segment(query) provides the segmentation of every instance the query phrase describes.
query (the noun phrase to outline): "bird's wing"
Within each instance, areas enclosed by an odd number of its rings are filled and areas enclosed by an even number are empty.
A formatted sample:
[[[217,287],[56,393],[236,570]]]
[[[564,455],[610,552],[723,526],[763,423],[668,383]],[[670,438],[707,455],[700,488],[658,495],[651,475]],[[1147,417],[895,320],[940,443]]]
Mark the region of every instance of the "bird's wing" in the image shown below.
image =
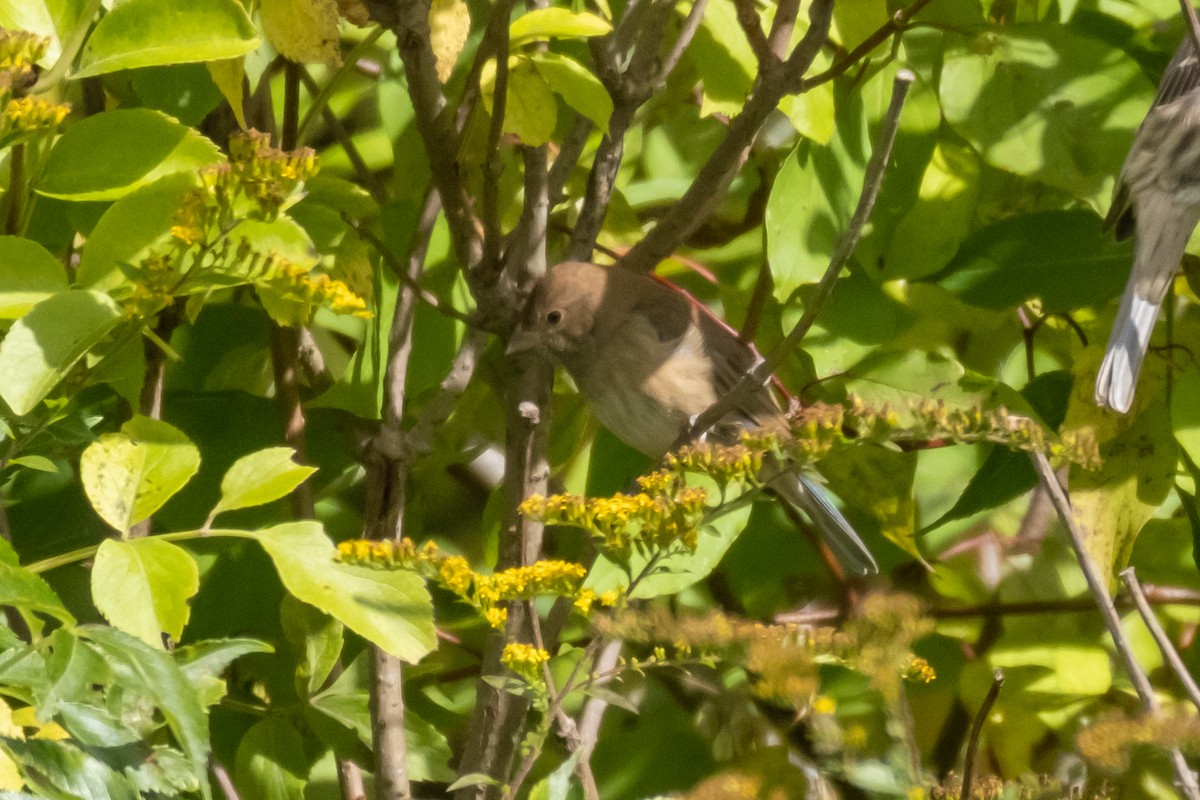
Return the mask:
[[[1139,146],[1139,140],[1148,137],[1156,139],[1160,137],[1160,132],[1156,130],[1161,116],[1156,111],[1200,87],[1200,61],[1190,37],[1186,35],[1163,74],[1152,106],[1135,137],[1135,143],[1131,148],[1116,185],[1112,202],[1104,223],[1105,228],[1114,228],[1118,241],[1127,238],[1134,232],[1136,217],[1135,198],[1131,188],[1131,175],[1138,170],[1131,163],[1138,154],[1148,151],[1146,147]]]

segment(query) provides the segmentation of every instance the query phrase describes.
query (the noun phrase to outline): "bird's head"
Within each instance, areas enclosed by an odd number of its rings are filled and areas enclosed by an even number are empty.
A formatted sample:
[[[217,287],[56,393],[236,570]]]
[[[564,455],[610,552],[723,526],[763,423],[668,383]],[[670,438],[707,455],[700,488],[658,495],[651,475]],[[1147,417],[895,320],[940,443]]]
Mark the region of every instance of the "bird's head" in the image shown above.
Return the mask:
[[[608,268],[584,262],[565,262],[550,269],[536,284],[528,300],[518,325],[509,341],[507,354],[529,351],[537,351],[560,358],[569,357],[584,347],[594,330],[596,319],[608,287]]]

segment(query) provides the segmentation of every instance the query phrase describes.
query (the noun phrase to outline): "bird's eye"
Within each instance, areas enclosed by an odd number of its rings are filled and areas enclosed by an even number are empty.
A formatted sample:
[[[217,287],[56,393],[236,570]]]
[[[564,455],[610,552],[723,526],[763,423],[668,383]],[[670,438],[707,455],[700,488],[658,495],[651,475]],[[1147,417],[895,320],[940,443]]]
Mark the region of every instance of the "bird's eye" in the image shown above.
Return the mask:
[[[546,320],[549,325],[556,325],[560,323],[562,318],[562,312],[558,310],[551,310],[546,315]]]

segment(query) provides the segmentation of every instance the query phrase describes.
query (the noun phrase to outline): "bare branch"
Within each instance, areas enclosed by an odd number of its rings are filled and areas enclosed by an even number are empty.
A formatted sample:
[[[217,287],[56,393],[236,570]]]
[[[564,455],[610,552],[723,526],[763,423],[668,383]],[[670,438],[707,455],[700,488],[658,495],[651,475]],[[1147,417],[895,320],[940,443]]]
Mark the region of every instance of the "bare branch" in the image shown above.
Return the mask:
[[[760,66],[766,66],[778,61],[772,51],[767,38],[764,32],[753,0],[734,0],[738,23],[742,28]]]
[[[777,5],[768,37],[768,42],[771,53],[781,61],[786,57],[787,51],[799,11],[800,0],[780,0]]]
[[[847,230],[840,240],[823,277],[808,300],[803,316],[779,345],[740,380],[734,388],[701,415],[684,435],[688,440],[705,432],[769,379],[781,363],[801,341],[814,323],[840,274],[856,247],[873,208],[884,179],[907,91],[915,76],[903,69],[895,78],[891,103],[883,121],[878,143],[867,166],[862,193]],[[628,257],[633,258],[633,250]]]
[[[754,139],[762,125],[784,96],[796,89],[827,38],[832,12],[832,0],[815,0],[810,9],[810,27],[784,65],[766,73],[739,115],[732,120],[725,136],[703,166],[687,190],[641,241],[634,246],[622,261],[623,265],[636,271],[650,271],[708,217],[720,202],[726,190],[747,158]]]
[[[459,135],[453,117],[447,110],[447,103],[436,70],[436,61],[431,45],[428,15],[429,3],[422,0],[364,0],[374,19],[394,30],[397,40],[397,47],[404,65],[409,95],[413,105],[417,127],[429,160],[435,186],[441,198],[457,258],[466,269],[473,270],[483,257],[479,223],[458,170]]]
[[[914,16],[932,0],[915,0],[911,5],[895,13],[893,17],[842,58],[837,59],[829,69],[810,78],[801,81],[797,91],[803,92],[834,79],[843,74],[866,57],[881,44],[894,34],[903,30]]]
[[[1151,633],[1164,658],[1181,683],[1193,705],[1200,711],[1200,689],[1185,663],[1162,627],[1152,609],[1133,567],[1128,567],[1119,574],[1128,590],[1142,619]]]
[[[1071,544],[1092,596],[1100,610],[1109,633],[1124,663],[1132,684],[1146,712],[1155,712],[1159,706],[1150,682],[1138,662],[1124,633],[1114,603],[1108,592],[1106,581],[1100,577],[1086,551],[1084,534],[1076,521],[1068,498],[1044,453],[1036,452],[1030,455],[1042,483],[1047,487],[1052,501],[1067,530]],[[1200,786],[1178,747],[1172,747],[1169,753],[1181,789],[1190,800],[1200,800]]]
[[[656,83],[660,86],[664,85],[671,72],[673,72],[701,25],[708,0],[694,0],[693,4],[682,25],[670,52],[664,59],[660,67]]]
[[[994,671],[992,683],[971,725],[964,761],[962,785],[960,796],[966,800],[970,800],[974,773],[974,764],[978,748],[978,744],[983,726],[998,696],[1005,679],[1003,671],[998,668]]]
[[[496,25],[496,67],[487,148],[487,155],[483,170],[482,213],[484,231],[483,252],[483,272],[488,275],[500,268],[501,238],[499,199],[499,179],[502,172],[501,145],[506,109],[508,81],[509,24]],[[498,3],[492,14],[506,23],[511,13],[512,1]]]
[[[548,196],[552,208],[563,200],[563,189],[585,148],[593,126],[591,120],[580,114],[576,114],[575,120],[569,132],[560,145],[549,174]]]

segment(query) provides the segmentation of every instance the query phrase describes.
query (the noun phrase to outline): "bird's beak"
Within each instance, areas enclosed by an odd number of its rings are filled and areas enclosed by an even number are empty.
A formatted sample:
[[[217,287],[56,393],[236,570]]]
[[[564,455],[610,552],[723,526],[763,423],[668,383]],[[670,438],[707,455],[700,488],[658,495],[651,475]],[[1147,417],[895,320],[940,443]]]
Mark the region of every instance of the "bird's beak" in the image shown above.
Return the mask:
[[[536,333],[519,328],[511,335],[505,353],[509,356],[534,350],[539,349],[541,344],[540,337]]]

